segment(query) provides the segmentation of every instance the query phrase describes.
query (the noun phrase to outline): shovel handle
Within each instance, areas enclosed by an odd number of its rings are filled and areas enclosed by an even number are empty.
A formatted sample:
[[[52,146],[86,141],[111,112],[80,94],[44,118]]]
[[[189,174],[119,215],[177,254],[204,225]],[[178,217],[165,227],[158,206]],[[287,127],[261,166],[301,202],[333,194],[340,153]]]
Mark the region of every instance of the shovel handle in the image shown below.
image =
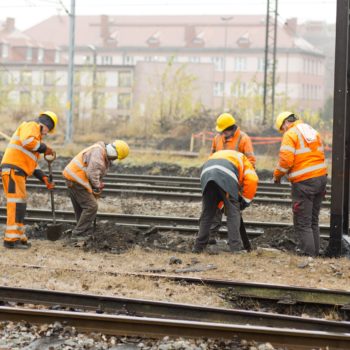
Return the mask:
[[[53,154],[49,155],[44,155],[44,159],[49,163],[47,164],[51,164],[56,158],[56,153],[57,152],[53,151]]]

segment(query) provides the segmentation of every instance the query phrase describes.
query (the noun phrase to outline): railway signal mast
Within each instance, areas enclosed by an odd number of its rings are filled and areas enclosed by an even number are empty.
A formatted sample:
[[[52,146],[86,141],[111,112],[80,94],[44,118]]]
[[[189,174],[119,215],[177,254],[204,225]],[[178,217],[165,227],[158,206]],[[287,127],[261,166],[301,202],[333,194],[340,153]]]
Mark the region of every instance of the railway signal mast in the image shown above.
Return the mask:
[[[276,70],[277,25],[278,9],[278,0],[267,0],[267,6],[265,34],[265,45],[264,68],[264,75],[263,98],[263,125],[265,125],[273,120],[274,116],[275,94]]]
[[[336,33],[335,66],[334,91],[333,130],[332,157],[332,186],[330,228],[330,239],[326,254],[332,257],[340,256],[342,252],[342,239],[349,241],[349,190],[350,174],[349,170],[350,146],[350,105],[349,90],[350,86],[349,82],[350,76],[350,33],[349,20],[350,0],[337,0]]]

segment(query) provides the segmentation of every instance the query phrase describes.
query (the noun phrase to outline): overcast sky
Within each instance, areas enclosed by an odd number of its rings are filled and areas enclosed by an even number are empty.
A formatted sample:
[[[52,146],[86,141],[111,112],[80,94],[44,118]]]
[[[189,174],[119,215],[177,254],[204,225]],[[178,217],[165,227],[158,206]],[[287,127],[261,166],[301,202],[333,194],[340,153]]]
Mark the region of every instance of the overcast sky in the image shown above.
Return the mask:
[[[205,15],[246,14],[265,14],[267,0],[76,0],[76,15],[97,15],[101,14],[118,15]],[[61,14],[65,15],[65,8],[70,10],[70,0],[0,0],[0,20],[4,20],[7,17],[15,17],[17,28],[24,30],[53,15]],[[284,22],[286,18],[297,17],[299,21],[312,20],[323,20],[331,23],[335,23],[336,7],[336,0],[279,0],[278,11],[280,17],[280,21]]]

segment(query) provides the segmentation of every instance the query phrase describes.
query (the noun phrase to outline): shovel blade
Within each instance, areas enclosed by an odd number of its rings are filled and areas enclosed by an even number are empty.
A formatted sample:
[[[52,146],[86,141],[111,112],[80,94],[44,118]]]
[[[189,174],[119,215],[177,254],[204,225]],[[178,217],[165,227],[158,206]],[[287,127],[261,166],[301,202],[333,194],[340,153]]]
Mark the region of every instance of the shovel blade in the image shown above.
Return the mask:
[[[62,224],[48,224],[47,227],[46,235],[47,239],[51,241],[55,241],[59,239],[61,237],[62,231]]]

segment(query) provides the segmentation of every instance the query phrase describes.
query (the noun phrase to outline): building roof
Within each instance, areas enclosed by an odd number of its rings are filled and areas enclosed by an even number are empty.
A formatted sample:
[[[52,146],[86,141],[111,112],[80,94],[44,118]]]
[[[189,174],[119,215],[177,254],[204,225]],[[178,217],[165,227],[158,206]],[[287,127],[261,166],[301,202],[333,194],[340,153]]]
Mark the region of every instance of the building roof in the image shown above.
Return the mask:
[[[98,16],[76,16],[75,43],[78,47],[93,45],[97,48],[138,48],[191,48],[220,49],[226,48],[231,49],[247,48],[263,50],[265,45],[265,15],[197,16],[111,16],[102,15]],[[56,15],[49,18],[28,29],[25,33],[41,42],[50,42],[58,46],[67,47],[69,36],[69,17]],[[315,54],[321,54],[316,48],[279,22],[277,36],[277,47],[289,50],[294,49]]]

